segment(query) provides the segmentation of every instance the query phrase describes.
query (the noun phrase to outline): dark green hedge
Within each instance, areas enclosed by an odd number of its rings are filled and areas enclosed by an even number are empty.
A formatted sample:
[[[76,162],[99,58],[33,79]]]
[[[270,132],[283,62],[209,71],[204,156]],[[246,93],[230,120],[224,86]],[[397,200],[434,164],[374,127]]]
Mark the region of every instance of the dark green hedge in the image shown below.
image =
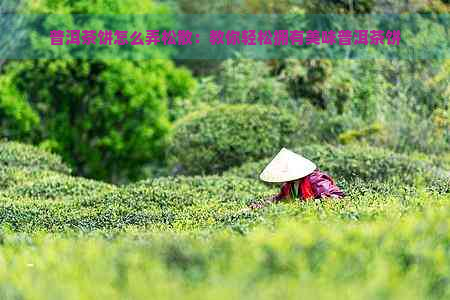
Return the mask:
[[[293,116],[287,112],[274,107],[258,105],[221,105],[190,114],[176,123],[169,151],[169,159],[172,166],[178,166],[180,174],[212,174],[221,172],[250,160],[257,160],[268,156],[280,149],[280,147],[291,145],[295,140],[294,136],[298,131],[298,123]]]

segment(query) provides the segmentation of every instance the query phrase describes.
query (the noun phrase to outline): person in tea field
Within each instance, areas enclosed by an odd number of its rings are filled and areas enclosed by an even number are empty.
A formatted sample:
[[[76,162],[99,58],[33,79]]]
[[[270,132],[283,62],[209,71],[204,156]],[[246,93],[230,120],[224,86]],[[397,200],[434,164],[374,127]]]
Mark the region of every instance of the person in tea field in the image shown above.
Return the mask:
[[[261,208],[267,205],[290,199],[297,199],[301,201],[307,201],[312,199],[329,198],[339,199],[345,196],[344,192],[336,186],[332,178],[327,174],[319,170],[314,163],[304,157],[285,148],[283,148],[265,168],[260,175],[260,179],[266,182],[275,183],[282,183],[281,190],[278,194],[271,197],[263,202],[251,203],[250,208],[254,209]]]

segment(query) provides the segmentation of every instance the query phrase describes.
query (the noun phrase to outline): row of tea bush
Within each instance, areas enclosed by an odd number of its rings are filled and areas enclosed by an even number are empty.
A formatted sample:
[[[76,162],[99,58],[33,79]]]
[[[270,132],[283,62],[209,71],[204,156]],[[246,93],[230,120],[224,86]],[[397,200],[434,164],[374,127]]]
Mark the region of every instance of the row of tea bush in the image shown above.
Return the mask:
[[[214,230],[225,227],[244,233],[258,224],[275,221],[284,217],[323,219],[332,218],[359,221],[388,216],[400,216],[410,212],[419,211],[425,203],[431,205],[448,200],[448,194],[434,193],[425,188],[399,185],[397,181],[383,182],[378,181],[368,182],[360,181],[348,182],[342,187],[349,193],[342,201],[324,200],[300,204],[296,202],[270,206],[265,209],[254,211],[247,210],[248,203],[271,195],[278,191],[254,180],[230,176],[209,176],[207,177],[191,177],[163,178],[142,182],[129,186],[95,190],[91,189],[89,193],[73,195],[70,189],[66,195],[60,191],[42,193],[38,196],[27,193],[10,196],[7,191],[0,193],[0,217],[2,224],[16,231],[62,231],[71,230],[90,231],[100,229],[122,229],[128,227],[137,227],[155,230],[159,229],[179,231]]]
[[[14,234],[4,231],[0,232],[2,263],[4,267],[0,272],[0,298],[5,299],[88,299],[97,298],[120,299],[145,299],[150,295],[158,299],[197,299],[201,298],[222,299],[238,298],[253,299],[298,299],[299,295],[306,298],[333,299],[448,299],[450,295],[449,275],[450,211],[448,198],[444,201],[427,205],[430,199],[422,196],[416,203],[422,205],[420,212],[411,212],[401,218],[393,218],[400,212],[391,201],[384,204],[394,210],[390,216],[377,216],[357,223],[345,221],[341,223],[339,216],[319,217],[285,218],[274,229],[270,223],[261,226],[245,235],[231,234],[229,230],[220,230],[213,233],[192,234],[164,232],[149,233],[130,229],[123,233],[101,231],[88,234],[71,233],[57,234]]]
[[[256,224],[286,215],[297,215],[302,218],[309,214],[317,218],[327,214],[336,215],[342,219],[361,220],[387,214],[419,209],[415,199],[425,194],[431,199],[450,191],[448,182],[445,178],[423,181],[412,180],[418,175],[423,175],[429,166],[420,167],[407,157],[391,158],[392,153],[379,151],[370,154],[381,159],[368,160],[366,156],[361,156],[362,148],[353,149],[356,153],[324,146],[310,147],[311,154],[316,153],[318,159],[329,156],[319,154],[327,152],[335,156],[335,160],[330,160],[331,174],[335,177],[348,196],[342,201],[322,201],[299,205],[295,203],[273,206],[261,211],[249,211],[245,208],[250,202],[267,197],[277,192],[277,187],[264,184],[253,178],[252,165],[242,167],[223,176],[165,177],[150,179],[123,186],[117,186],[70,175],[57,158],[48,154],[53,159],[39,160],[39,164],[29,166],[28,159],[20,160],[24,152],[15,157],[2,155],[0,171],[0,217],[2,224],[16,231],[29,231],[44,230],[48,231],[114,229],[137,226],[145,228],[179,230],[217,229],[222,227],[233,228],[240,232],[245,232]],[[44,155],[41,151],[29,146],[23,146],[28,152],[27,156],[33,156],[32,152],[36,150],[36,155]],[[21,147],[15,143],[2,143],[3,149]],[[361,174],[368,165],[374,169]],[[382,160],[384,152],[389,154]],[[382,170],[386,176],[378,175]],[[354,172],[361,172],[357,177]]]

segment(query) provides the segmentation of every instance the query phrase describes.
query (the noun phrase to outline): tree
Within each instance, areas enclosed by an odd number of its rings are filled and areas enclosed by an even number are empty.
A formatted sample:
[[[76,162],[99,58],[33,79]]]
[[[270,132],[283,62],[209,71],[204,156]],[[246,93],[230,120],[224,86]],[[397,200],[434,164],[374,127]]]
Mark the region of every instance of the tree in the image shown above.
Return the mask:
[[[77,173],[85,176],[108,180],[115,182],[137,178],[143,175],[143,168],[146,163],[163,161],[166,136],[170,130],[169,105],[176,106],[179,100],[187,97],[195,82],[188,71],[176,68],[170,60],[106,60],[67,59],[63,60],[30,60],[9,62],[0,78],[2,85],[0,91],[0,134],[11,139],[18,139],[37,143],[59,154],[72,165]],[[68,14],[65,20],[68,24],[72,23],[77,14],[104,13],[109,14],[119,13],[124,14],[137,12],[144,13],[165,13],[170,11],[164,6],[158,5],[150,1],[139,1],[135,0],[123,1],[102,0],[96,1],[65,1],[40,0],[27,3],[27,12]],[[30,39],[30,45],[38,51],[52,51],[45,47],[40,47],[36,39]],[[52,26],[43,22],[48,27],[37,29],[36,34],[47,34]],[[154,24],[166,21],[153,17]],[[86,22],[102,20],[93,17]],[[169,58],[170,53],[163,53],[158,54]],[[96,25],[103,29],[102,24]]]

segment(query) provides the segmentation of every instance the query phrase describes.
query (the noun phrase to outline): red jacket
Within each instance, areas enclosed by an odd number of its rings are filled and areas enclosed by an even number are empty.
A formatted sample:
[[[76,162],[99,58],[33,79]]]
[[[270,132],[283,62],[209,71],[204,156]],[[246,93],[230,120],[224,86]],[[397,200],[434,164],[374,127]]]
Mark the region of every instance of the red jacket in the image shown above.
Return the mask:
[[[297,180],[284,183],[279,194],[275,196],[275,200],[280,200],[288,198],[292,195],[298,195],[299,200],[306,201],[309,199],[318,198],[327,198],[325,197],[340,198],[345,196],[344,192],[339,189],[335,184],[332,178],[328,174],[324,173],[319,170],[315,170],[314,172],[307,176]],[[298,184],[298,192],[294,189],[296,184]]]

